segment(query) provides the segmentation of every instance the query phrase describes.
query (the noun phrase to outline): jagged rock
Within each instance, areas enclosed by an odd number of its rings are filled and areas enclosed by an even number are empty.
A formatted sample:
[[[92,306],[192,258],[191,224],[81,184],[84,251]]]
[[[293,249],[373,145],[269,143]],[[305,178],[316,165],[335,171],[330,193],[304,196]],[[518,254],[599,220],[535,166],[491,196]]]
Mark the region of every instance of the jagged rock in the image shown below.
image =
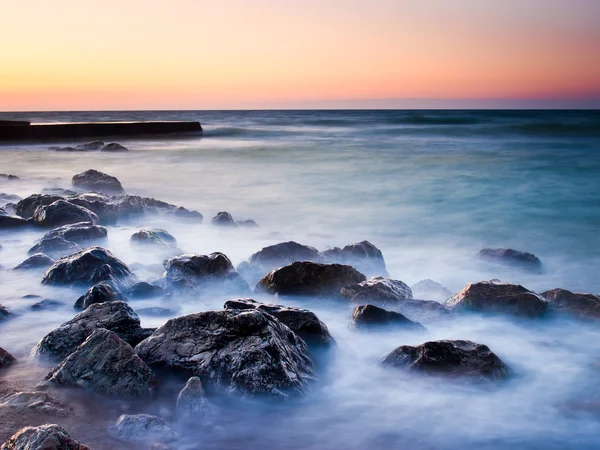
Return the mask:
[[[389,277],[386,267],[385,261],[382,253],[378,248],[368,241],[361,242],[348,245],[341,249],[337,247],[333,249],[324,251],[323,254],[327,262],[350,265],[369,276],[380,276]]]
[[[257,309],[272,315],[287,326],[299,336],[310,346],[329,346],[335,342],[326,325],[311,311],[304,309],[295,307],[260,303],[252,299],[246,298],[228,300],[224,305],[224,309]]]
[[[22,428],[5,442],[0,448],[0,450],[92,450],[87,446],[80,443],[70,437],[65,429],[55,424],[47,424],[36,427],[29,426]]]
[[[134,241],[142,243],[158,243],[162,245],[176,245],[177,243],[176,239],[172,235],[166,231],[162,229],[154,228],[149,229],[142,229],[135,233],[131,237],[131,241]]]
[[[236,221],[237,226],[247,228],[258,228],[259,226],[255,221],[251,219],[247,219],[247,220]]]
[[[9,408],[25,412],[28,410],[55,416],[64,417],[71,415],[71,411],[61,403],[46,393],[40,392],[15,392],[0,398],[0,408]]]
[[[486,346],[469,341],[457,340],[443,340],[427,342],[418,346],[399,346],[382,360],[383,365],[415,371],[430,375],[441,375],[453,378],[467,378],[473,381],[487,381],[492,382],[506,379],[510,376],[511,370],[503,361]]]
[[[16,359],[7,351],[0,347],[0,369],[2,369],[7,367],[15,363]]]
[[[59,238],[76,243],[84,243],[103,239],[107,237],[107,229],[102,226],[96,225],[91,222],[81,222],[79,223],[71,224],[59,227],[54,229],[43,236],[42,241],[48,239]]]
[[[469,311],[489,313],[500,313],[523,317],[539,317],[546,312],[548,304],[540,295],[528,290],[522,286],[508,283],[504,283],[497,280],[490,280],[467,285],[464,289],[446,301],[445,305],[450,308],[457,311]]]
[[[164,295],[164,290],[159,286],[153,285],[146,282],[139,282],[132,286],[127,292],[128,297],[133,299],[152,298],[159,297]]]
[[[211,415],[208,403],[200,378],[191,376],[177,398],[176,407],[176,415],[178,420],[186,422],[191,421],[201,425],[207,421]]]
[[[589,293],[576,293],[563,289],[558,288],[541,293],[541,296],[547,300],[553,310],[579,318],[600,318],[600,297]]]
[[[77,299],[74,305],[74,309],[84,309],[93,304],[115,301],[125,301],[124,296],[118,290],[109,284],[102,283],[91,287],[86,293]]]
[[[232,227],[237,227],[237,226],[231,214],[227,212],[223,211],[222,212],[218,212],[216,216],[212,218],[212,224],[217,226]]]
[[[13,314],[9,312],[8,309],[1,305],[0,306],[0,322],[9,318],[9,317]]]
[[[32,310],[50,310],[55,309],[63,305],[63,303],[56,300],[50,299],[44,299],[34,304],[29,308]]]
[[[141,328],[139,318],[132,308],[124,302],[115,301],[89,305],[91,306],[78,314],[72,319],[64,323],[49,333],[37,344],[32,353],[37,356],[47,356],[62,360],[75,351],[79,345],[83,343],[92,332],[101,327],[114,332],[133,347],[151,334],[154,330]]]
[[[47,382],[56,385],[86,388],[105,395],[119,397],[147,397],[152,395],[156,382],[156,378],[152,371],[139,357],[130,345],[111,331],[101,328],[96,330],[72,353],[51,371],[46,377]]]
[[[413,299],[413,294],[411,288],[401,281],[389,279],[381,277],[374,277],[370,279],[356,284],[344,286],[341,290],[340,295],[344,298],[356,303],[373,302],[385,303],[388,302],[396,302],[405,299]]]
[[[59,195],[38,194],[34,194],[18,202],[15,206],[15,214],[23,218],[27,219],[31,218],[34,214],[35,210],[40,206],[46,206],[51,204],[59,200],[63,200],[63,197]]]
[[[109,225],[116,224],[119,217],[119,213],[118,206],[112,203],[109,197],[96,193],[84,193],[67,199],[69,202],[85,208],[95,213],[99,218],[99,224]]]
[[[41,283],[55,285],[83,285],[90,286],[103,282],[112,282],[116,281],[121,282],[127,281],[132,275],[127,266],[121,261],[113,256],[111,252],[101,247],[96,246],[81,251],[72,255],[61,258],[55,262],[53,266],[46,272]]]
[[[13,215],[8,213],[4,208],[0,208],[0,229],[4,229],[19,228],[28,225],[28,221],[17,215]]]
[[[66,197],[69,196],[76,196],[77,192],[67,189],[57,187],[53,187],[51,188],[43,188],[41,192],[44,194],[52,194]]]
[[[119,440],[137,443],[159,441],[167,442],[176,439],[176,436],[165,420],[159,417],[146,414],[137,414],[135,415],[121,415],[114,426],[109,427],[108,432],[111,437]]]
[[[199,211],[189,210],[183,207],[177,207],[173,213],[176,218],[195,221],[202,222],[203,216]]]
[[[95,140],[90,142],[79,145],[75,148],[87,151],[95,151],[100,150],[103,146],[104,148],[104,142],[99,140]]]
[[[127,152],[130,150],[129,149],[120,144],[116,143],[110,143],[106,145],[104,145],[101,149],[101,151],[106,152]]]
[[[519,267],[537,271],[541,270],[542,264],[540,260],[533,254],[510,249],[498,249],[484,248],[476,256],[481,259],[488,261],[505,265]]]
[[[178,289],[195,290],[212,285],[218,285],[228,291],[242,293],[249,291],[249,287],[236,271],[227,256],[221,253],[213,253],[209,255],[186,254],[174,257],[165,261],[164,266],[166,270],[166,289]]]
[[[174,311],[166,308],[160,307],[148,307],[146,308],[141,308],[136,310],[137,314],[159,317],[166,317],[175,315],[177,313]]]
[[[81,222],[89,222],[98,223],[99,219],[97,215],[91,211],[85,208],[63,200],[58,200],[50,205],[40,206],[35,210],[32,220],[35,225],[42,227],[58,227],[64,225],[73,224]]]
[[[414,298],[440,302],[444,302],[452,296],[452,292],[444,286],[430,279],[426,279],[420,281],[411,287]]]
[[[129,195],[120,195],[109,198],[111,202],[117,210],[120,219],[128,219],[147,214],[168,214],[183,219],[192,219],[195,221],[202,222],[203,218],[202,214],[158,200],[151,198]]]
[[[69,255],[81,250],[79,246],[74,242],[70,241],[58,236],[53,237],[44,237],[28,251],[28,255],[41,254],[46,254],[57,257]]]
[[[397,312],[386,310],[373,305],[368,304],[358,306],[354,309],[352,325],[357,328],[361,328],[387,326],[390,327],[392,326],[417,331],[427,331],[420,323],[410,320],[403,315]]]
[[[305,342],[276,318],[259,310],[234,310],[208,311],[175,318],[168,321],[149,338],[139,344],[135,349],[142,359],[152,367],[157,366],[196,376],[231,393],[250,396],[267,395],[278,397],[286,397],[291,394],[304,394],[308,383],[313,377],[313,368]]]
[[[359,283],[366,280],[365,276],[350,266],[338,264],[324,264],[305,261],[301,262],[295,262],[287,266],[272,271],[259,281],[256,287],[256,291],[282,295],[325,296],[339,298],[341,288],[350,284]]]
[[[43,253],[36,253],[31,256],[21,263],[12,270],[24,270],[44,268],[48,267],[53,265],[55,261]]]
[[[93,169],[89,169],[81,173],[74,175],[72,179],[72,186],[104,193],[119,193],[124,191],[124,190],[119,180],[115,177]]]

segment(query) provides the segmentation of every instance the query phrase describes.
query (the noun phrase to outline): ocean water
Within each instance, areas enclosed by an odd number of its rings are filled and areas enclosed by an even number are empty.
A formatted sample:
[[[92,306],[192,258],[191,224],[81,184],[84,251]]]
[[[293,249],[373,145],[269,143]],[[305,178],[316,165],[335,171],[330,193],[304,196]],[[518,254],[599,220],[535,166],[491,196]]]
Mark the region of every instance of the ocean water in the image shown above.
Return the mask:
[[[160,264],[165,255],[141,253],[127,243],[130,236],[139,226],[160,226],[175,235],[182,250],[199,253],[222,251],[236,264],[267,245],[291,239],[323,250],[367,239],[382,250],[391,276],[410,285],[428,277],[456,292],[471,282],[496,278],[523,285],[538,292],[557,287],[600,294],[600,111],[186,111],[2,113],[0,119],[26,119],[37,123],[127,120],[200,120],[205,131],[203,137],[120,139],[132,152],[119,154],[52,152],[47,145],[7,144],[0,145],[0,172],[18,174],[20,181],[0,181],[0,191],[23,196],[52,187],[68,188],[72,175],[92,167],[118,177],[128,192],[156,198],[203,212],[204,224],[191,225],[150,218],[110,227],[107,247],[127,263]],[[429,323],[427,337],[396,331],[362,333],[349,329],[351,308],[325,301],[255,297],[260,300],[310,307],[328,326],[339,345],[306,399],[281,406],[252,404],[219,412],[226,433],[205,435],[202,448],[409,448],[413,449],[484,448],[599,448],[600,409],[580,406],[598,400],[600,328],[596,324],[565,320],[517,322],[499,317],[470,316],[443,323]],[[19,273],[8,270],[26,258],[26,252],[44,232],[3,232],[1,236],[0,303],[21,315],[0,326],[0,345],[22,358],[45,333],[73,316],[72,304],[82,291],[40,286],[41,272]],[[437,339],[469,339],[488,345],[519,374],[502,388],[484,391],[435,379],[423,379],[380,368],[378,361],[397,346]],[[483,264],[472,257],[483,247],[506,247],[535,253],[545,265],[542,274]],[[227,296],[217,295],[138,302],[135,306],[167,306],[182,314],[221,307]],[[238,219],[255,219],[260,229],[223,230],[210,225],[210,218],[224,209]],[[65,307],[51,312],[30,312],[26,293],[65,301]],[[115,441],[90,436],[96,448],[119,448]],[[192,431],[183,434],[181,448],[196,448]],[[143,326],[158,326],[167,319],[142,316]],[[156,268],[137,272],[141,280],[157,278]]]

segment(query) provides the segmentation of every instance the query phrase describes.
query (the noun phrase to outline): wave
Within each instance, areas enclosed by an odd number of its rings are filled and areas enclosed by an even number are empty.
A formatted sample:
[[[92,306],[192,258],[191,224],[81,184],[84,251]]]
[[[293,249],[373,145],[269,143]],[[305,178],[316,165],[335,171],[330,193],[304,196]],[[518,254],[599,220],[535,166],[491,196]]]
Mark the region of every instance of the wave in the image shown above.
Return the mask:
[[[452,116],[446,115],[430,116],[418,114],[414,114],[406,116],[386,118],[385,122],[390,124],[409,125],[472,125],[480,123],[480,120],[474,117],[464,116]]]

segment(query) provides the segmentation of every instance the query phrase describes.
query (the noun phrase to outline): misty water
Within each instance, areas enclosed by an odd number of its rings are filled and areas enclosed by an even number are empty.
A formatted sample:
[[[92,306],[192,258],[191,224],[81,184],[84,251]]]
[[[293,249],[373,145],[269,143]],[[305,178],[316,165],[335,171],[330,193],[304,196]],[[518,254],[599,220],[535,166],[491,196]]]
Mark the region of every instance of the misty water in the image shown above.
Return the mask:
[[[205,132],[202,138],[120,139],[131,153],[62,153],[48,150],[48,145],[10,144],[0,145],[0,172],[19,175],[20,181],[0,181],[0,191],[24,197],[52,187],[69,188],[72,175],[92,167],[118,177],[128,193],[152,197],[202,212],[202,225],[149,216],[109,227],[106,247],[130,266],[147,266],[133,271],[143,281],[157,280],[164,255],[130,246],[129,238],[139,227],[164,227],[177,238],[178,247],[188,253],[224,252],[236,265],[265,246],[291,240],[323,250],[367,239],[382,250],[391,277],[411,285],[428,277],[456,292],[471,282],[496,278],[540,292],[558,287],[580,292],[600,293],[600,181],[600,114],[596,112],[396,111],[295,111],[249,112],[177,112],[0,114],[0,119],[26,118],[38,123],[101,120],[201,120]],[[326,299],[280,298],[254,294],[255,300],[306,307],[318,314],[338,343],[323,359],[307,397],[278,404],[241,400],[231,403],[215,399],[217,431],[185,430],[176,448],[404,448],[419,449],[598,448],[600,419],[600,329],[597,322],[575,321],[567,318],[519,321],[497,316],[468,315],[441,322],[425,322],[428,334],[394,330],[367,333],[349,328],[353,307]],[[45,231],[29,230],[0,233],[0,303],[18,315],[0,325],[0,346],[24,360],[33,346],[48,332],[75,315],[72,305],[85,289],[54,288],[40,284],[43,272],[9,270],[27,258],[27,251]],[[439,339],[466,339],[487,345],[515,371],[515,377],[493,390],[435,378],[426,378],[379,366],[379,361],[395,347]],[[232,295],[208,293],[194,297],[174,296],[167,300],[131,300],[134,309],[158,305],[175,311],[168,317],[141,316],[143,327],[158,327],[170,317],[218,308]],[[541,274],[482,263],[472,256],[483,247],[513,248],[537,254],[545,266]],[[219,211],[228,211],[237,219],[255,219],[259,229],[225,229],[212,226],[209,220]],[[41,299],[21,299],[26,293],[65,302],[54,311],[29,311],[29,307]],[[98,422],[93,448],[122,448],[116,440],[97,438],[105,422]],[[19,366],[0,377],[18,376]],[[86,444],[86,435],[75,436]]]

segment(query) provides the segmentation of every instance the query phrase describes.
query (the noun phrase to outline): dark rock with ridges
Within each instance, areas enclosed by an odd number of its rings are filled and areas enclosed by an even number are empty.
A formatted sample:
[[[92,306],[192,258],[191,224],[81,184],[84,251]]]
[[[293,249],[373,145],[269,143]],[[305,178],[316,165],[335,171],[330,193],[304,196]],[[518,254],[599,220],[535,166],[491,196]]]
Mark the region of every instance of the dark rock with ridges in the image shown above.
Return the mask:
[[[16,360],[9,352],[4,349],[0,347],[0,369],[2,369],[8,367],[16,362]]]
[[[403,315],[397,312],[386,310],[373,305],[368,304],[357,306],[353,312],[353,316],[352,325],[357,328],[380,327],[384,326],[401,328],[409,330],[420,331],[426,331],[426,328],[422,325],[407,318]]]
[[[98,216],[100,224],[107,225],[111,225],[116,224],[119,218],[119,211],[118,206],[111,201],[110,198],[98,193],[84,193],[79,195],[67,198],[69,202],[85,208],[93,212]]]
[[[146,282],[140,282],[133,285],[127,292],[128,297],[133,299],[152,298],[159,297],[164,295],[164,290],[159,286],[154,285]]]
[[[53,265],[55,261],[48,256],[43,253],[36,253],[31,256],[21,263],[12,270],[24,270],[45,268]]]
[[[176,245],[176,239],[166,231],[161,229],[142,229],[133,234],[130,239],[132,243],[139,244],[145,244],[163,246],[170,247]]]
[[[85,309],[91,305],[96,304],[113,301],[125,301],[125,298],[120,291],[109,284],[102,283],[91,287],[86,293],[77,299],[74,305],[74,309]]]
[[[351,265],[368,276],[380,276],[389,277],[386,267],[385,261],[382,252],[374,245],[368,241],[361,242],[348,245],[343,248],[336,248],[324,251],[323,254],[327,262]]]
[[[96,225],[91,222],[81,222],[79,223],[71,224],[59,227],[54,229],[43,236],[42,240],[59,237],[68,241],[79,243],[85,243],[103,239],[107,237],[107,229],[102,226]]]
[[[492,262],[510,266],[514,266],[524,268],[535,271],[540,271],[542,267],[541,261],[533,254],[510,249],[504,249],[500,248],[498,249],[487,248],[480,250],[476,256],[481,259]]]
[[[76,148],[87,151],[97,151],[101,149],[105,145],[103,141],[98,140],[94,140],[83,144],[79,144]]]
[[[85,208],[63,200],[58,200],[50,205],[40,206],[35,210],[32,220],[35,225],[42,227],[55,227],[82,222],[91,222],[95,224],[99,222],[99,217],[91,211]]]
[[[59,200],[65,199],[61,195],[38,194],[34,194],[18,202],[15,206],[15,214],[23,218],[27,219],[31,218],[34,214],[35,210],[40,206],[46,206],[51,204]]]
[[[8,213],[4,208],[0,208],[0,229],[9,229],[20,228],[28,225],[28,221],[21,217],[17,215],[13,215]]]
[[[71,438],[65,429],[55,424],[45,424],[35,427],[30,426],[22,428],[7,440],[0,448],[0,450],[91,450],[89,447]]]
[[[104,145],[101,149],[101,151],[106,152],[127,152],[130,150],[129,149],[122,145],[117,143],[111,143]]]
[[[403,299],[413,299],[412,289],[400,280],[394,280],[381,277],[374,277],[360,283],[344,286],[341,290],[340,294],[342,298],[350,300],[357,303],[362,303],[372,301],[383,303],[388,302],[394,302]]]
[[[55,257],[59,257],[72,254],[81,250],[81,248],[74,242],[65,239],[59,236],[49,237],[44,236],[39,242],[29,249],[28,254],[31,255],[43,253]]]
[[[567,314],[579,318],[592,318],[596,319],[600,318],[600,297],[589,293],[576,293],[563,289],[558,288],[552,290],[546,291],[540,294],[549,302],[551,308],[556,311]]]
[[[72,179],[72,186],[104,193],[118,193],[125,192],[119,180],[115,177],[93,169],[89,169],[81,173],[74,175]]]
[[[234,220],[231,214],[225,211],[221,211],[223,212],[218,212],[216,216],[212,218],[212,224],[217,226],[232,227],[237,227],[237,225]]]

